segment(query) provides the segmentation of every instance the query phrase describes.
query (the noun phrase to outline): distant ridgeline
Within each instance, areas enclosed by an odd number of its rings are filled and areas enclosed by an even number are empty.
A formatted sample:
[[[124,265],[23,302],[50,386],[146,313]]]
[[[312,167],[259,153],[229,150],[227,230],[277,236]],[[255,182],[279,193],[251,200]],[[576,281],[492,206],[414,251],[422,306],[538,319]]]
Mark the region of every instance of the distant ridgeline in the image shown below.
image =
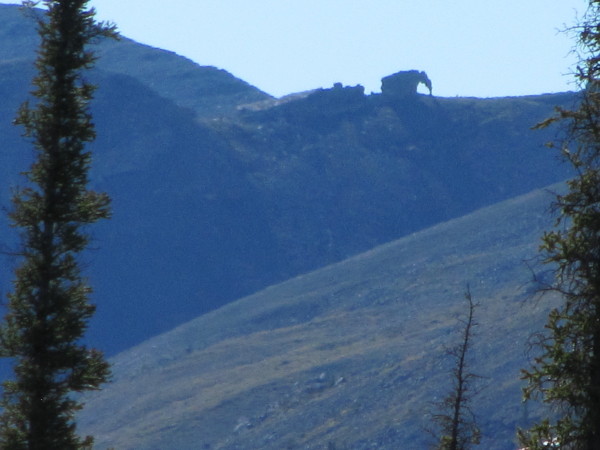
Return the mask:
[[[322,88],[294,94],[277,99],[269,99],[249,104],[240,105],[238,109],[242,112],[247,111],[263,111],[274,107],[278,107],[277,113],[286,112],[302,113],[303,116],[310,115],[314,118],[325,114],[329,115],[341,113],[346,114],[364,107],[367,102],[363,85],[351,86],[344,86],[340,83],[335,83],[332,88]],[[419,95],[418,90],[419,83],[425,85],[432,96],[432,83],[425,71],[410,70],[408,71],[401,71],[385,77],[381,81],[381,95],[371,96],[376,98],[381,96],[383,101],[406,101]],[[297,114],[293,114],[296,119]]]

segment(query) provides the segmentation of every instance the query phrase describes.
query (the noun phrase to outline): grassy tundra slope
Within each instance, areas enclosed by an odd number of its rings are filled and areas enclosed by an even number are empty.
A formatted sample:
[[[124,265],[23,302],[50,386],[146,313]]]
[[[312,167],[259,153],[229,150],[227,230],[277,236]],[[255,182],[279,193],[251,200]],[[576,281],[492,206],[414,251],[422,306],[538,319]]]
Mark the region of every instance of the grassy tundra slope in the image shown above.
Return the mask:
[[[421,428],[428,425],[428,405],[449,389],[449,366],[443,349],[456,341],[457,316],[465,312],[463,292],[469,282],[475,299],[482,304],[476,315],[480,324],[472,353],[472,371],[486,377],[474,406],[483,432],[483,449],[513,449],[515,427],[528,421],[528,412],[520,402],[519,368],[526,366],[528,336],[542,326],[549,301],[529,302],[534,291],[531,268],[541,270],[534,262],[540,231],[552,224],[546,209],[551,197],[546,191],[536,191],[405,237],[344,261],[263,290],[189,322],[121,354],[114,359],[115,382],[89,397],[80,421],[83,429],[97,435],[98,448],[141,449],[255,448],[274,449],[294,448],[425,449],[428,437]]]

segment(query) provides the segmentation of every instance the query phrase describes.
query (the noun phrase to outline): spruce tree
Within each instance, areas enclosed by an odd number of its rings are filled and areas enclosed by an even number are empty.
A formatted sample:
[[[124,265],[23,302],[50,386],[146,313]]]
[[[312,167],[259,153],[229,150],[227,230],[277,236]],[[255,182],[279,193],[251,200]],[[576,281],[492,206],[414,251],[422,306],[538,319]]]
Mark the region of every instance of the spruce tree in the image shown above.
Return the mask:
[[[566,194],[556,196],[555,205],[559,215],[555,229],[543,235],[541,250],[545,260],[555,270],[555,280],[549,289],[560,294],[562,300],[559,306],[551,310],[539,343],[541,350],[531,369],[522,372],[527,384],[524,392],[526,400],[533,397],[540,399],[550,407],[546,417],[530,429],[519,433],[521,443],[531,449],[554,448],[593,450],[600,450],[600,0],[590,0],[586,14],[575,28],[581,58],[575,74],[582,89],[578,106],[572,110],[559,109],[557,115],[539,126],[545,126],[558,120],[566,127],[567,137],[561,146],[563,156],[576,170],[577,176],[568,182]]]
[[[480,431],[471,407],[473,398],[476,393],[474,382],[479,376],[471,372],[469,366],[469,355],[472,344],[474,329],[477,325],[474,316],[475,311],[478,305],[474,303],[468,287],[465,296],[468,308],[465,320],[461,319],[463,326],[460,333],[460,342],[455,346],[447,350],[448,355],[453,359],[454,365],[451,375],[453,386],[449,394],[440,402],[436,405],[440,412],[433,415],[433,421],[438,426],[438,430],[432,432],[438,442],[435,447],[438,450],[466,450],[480,443]]]
[[[109,216],[109,196],[88,189],[88,173],[92,156],[84,147],[96,137],[88,108],[94,88],[84,80],[82,73],[93,65],[94,57],[87,47],[97,38],[114,34],[114,27],[95,22],[93,9],[88,8],[86,0],[43,1],[44,12],[32,9],[38,2],[24,1],[24,5],[37,20],[41,41],[36,62],[37,75],[34,80],[33,101],[21,107],[16,122],[24,127],[24,134],[31,142],[36,154],[35,162],[26,174],[27,185],[15,191],[10,219],[21,234],[20,259],[0,336],[1,356],[13,359],[14,378],[4,383],[0,421],[0,447],[4,449],[61,450],[88,448],[93,440],[77,436],[74,415],[82,406],[76,399],[76,393],[96,389],[109,378],[110,369],[101,352],[89,348],[81,342],[95,307],[87,301],[91,291],[80,271],[80,255],[89,242],[86,225]]]

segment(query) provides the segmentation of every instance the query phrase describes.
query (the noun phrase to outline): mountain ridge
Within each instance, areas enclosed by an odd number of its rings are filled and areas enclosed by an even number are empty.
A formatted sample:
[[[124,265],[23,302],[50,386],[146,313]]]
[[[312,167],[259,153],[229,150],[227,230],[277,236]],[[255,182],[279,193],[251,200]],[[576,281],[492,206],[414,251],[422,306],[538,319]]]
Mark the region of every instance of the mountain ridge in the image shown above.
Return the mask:
[[[577,93],[490,99],[432,97],[409,91],[365,95],[363,87],[337,84],[277,100],[222,70],[199,66],[177,55],[123,38],[120,42],[103,42],[97,48],[101,58],[88,78],[99,85],[92,108],[99,138],[89,147],[94,156],[92,185],[113,197],[113,218],[92,230],[94,248],[83,257],[98,306],[86,339],[114,356],[115,382],[86,398],[88,406],[79,417],[82,431],[96,435],[99,447],[175,449],[198,448],[424,448],[427,444],[422,428],[430,419],[427,405],[448,391],[449,362],[440,357],[454,336],[467,283],[480,307],[480,330],[473,353],[474,371],[490,378],[477,403],[486,449],[514,450],[514,427],[525,425],[538,414],[535,404],[528,409],[520,404],[519,368],[526,366],[528,336],[543,325],[545,313],[555,299],[537,303],[527,302],[536,291],[531,276],[548,277],[535,261],[539,235],[553,220],[544,212],[551,197],[537,189],[568,178],[570,171],[542,146],[556,134],[556,128],[534,133],[529,128],[552,113],[555,105],[571,106],[577,99]],[[26,169],[33,151],[11,124],[18,105],[28,97],[36,39],[32,24],[14,7],[0,7],[0,134],[3,138],[0,205],[9,207],[10,187],[23,183],[18,173]],[[11,249],[16,237],[0,217],[0,246]],[[7,286],[9,273],[1,272],[0,285]]]
[[[207,71],[177,56],[125,40],[111,43],[88,78],[99,85],[92,108],[98,139],[91,145],[93,189],[107,192],[113,199],[113,218],[93,228],[94,249],[84,256],[98,308],[88,334],[89,342],[113,354],[187,320],[270,285],[335,262],[410,233],[504,199],[565,179],[570,173],[542,144],[552,138],[554,130],[532,133],[529,127],[550,114],[555,104],[569,106],[577,97],[572,93],[505,99],[448,99],[418,95],[365,95],[361,86],[320,89],[274,107],[256,111],[239,109],[239,94],[267,98],[237,81],[233,94],[214,83],[216,103],[202,113],[182,104],[182,95],[199,76],[210,87],[216,74],[227,84],[233,80],[219,71]],[[0,206],[10,208],[11,188],[24,182],[18,174],[27,169],[33,150],[12,122],[19,104],[28,97],[35,43],[33,25],[14,7],[2,7],[0,15],[0,96],[0,135],[3,139],[0,196]],[[17,237],[3,214],[0,220],[0,247],[13,251]],[[162,75],[177,67],[194,76]],[[0,285],[9,286],[10,273],[0,274]],[[207,100],[190,94],[186,99],[199,104]],[[13,267],[14,259],[5,257],[5,267]],[[143,71],[144,81],[133,73]],[[16,36],[5,31],[22,30]]]
[[[272,97],[222,69],[209,66],[203,66],[173,52],[138,43],[122,35],[118,40],[103,38],[96,44],[95,50],[98,57],[96,67],[102,70],[131,76],[141,81],[164,97],[185,108],[192,109],[199,117],[211,117],[235,112],[238,105],[268,99]],[[0,62],[16,61],[21,60],[33,63],[39,39],[35,30],[35,20],[32,15],[42,13],[38,9],[27,11],[16,5],[2,5],[0,7],[0,19],[4,25],[0,31],[0,42],[10,42],[12,45],[0,45]],[[178,88],[174,90],[164,87],[168,85],[173,86],[175,78]]]

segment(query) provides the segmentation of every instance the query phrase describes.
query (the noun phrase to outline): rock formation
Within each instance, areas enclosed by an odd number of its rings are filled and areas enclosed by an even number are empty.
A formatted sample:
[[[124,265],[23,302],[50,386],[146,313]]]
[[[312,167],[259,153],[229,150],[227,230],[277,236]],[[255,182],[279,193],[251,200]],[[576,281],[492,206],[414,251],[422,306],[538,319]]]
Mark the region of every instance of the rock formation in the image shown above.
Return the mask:
[[[432,94],[432,84],[425,71],[411,70],[409,71],[401,71],[382,79],[382,94],[386,96],[395,97],[405,97],[417,95],[417,88],[420,83],[424,84],[428,89],[431,96]]]

